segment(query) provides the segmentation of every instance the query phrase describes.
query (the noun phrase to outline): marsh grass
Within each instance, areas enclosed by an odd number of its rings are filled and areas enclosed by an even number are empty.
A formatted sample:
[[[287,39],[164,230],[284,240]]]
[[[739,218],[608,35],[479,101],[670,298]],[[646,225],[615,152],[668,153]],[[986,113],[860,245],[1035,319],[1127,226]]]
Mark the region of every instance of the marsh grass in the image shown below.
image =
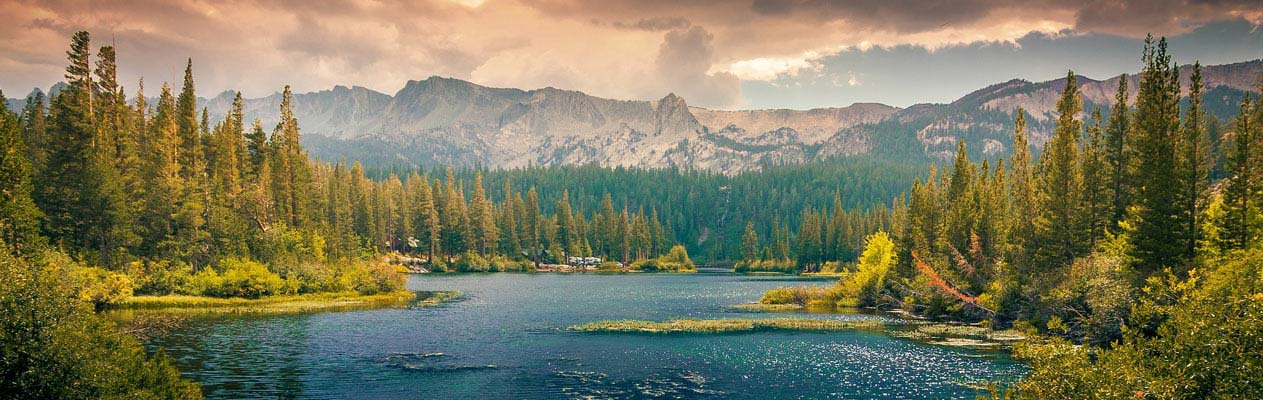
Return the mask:
[[[878,330],[885,328],[881,321],[869,320],[847,321],[799,318],[771,318],[769,319],[677,319],[660,322],[629,320],[601,321],[568,327],[572,331],[591,332],[654,333],[710,333],[743,332],[773,330],[824,331]]]
[[[415,292],[416,295],[410,304],[411,307],[432,307],[458,299],[464,295],[462,291],[427,291]]]
[[[319,311],[326,311],[406,305],[417,296],[414,292],[402,291],[382,294],[362,295],[356,292],[319,293],[311,294],[271,296],[255,299],[233,298],[220,298],[200,296],[175,295],[159,296],[139,296],[133,297],[119,304],[117,312],[154,312],[197,315],[202,314],[288,314]]]
[[[910,329],[903,329],[891,330],[890,335],[940,345],[958,347],[981,348],[1007,348],[1015,342],[1026,339],[1025,335],[1013,330],[994,331],[986,327],[967,325],[933,324],[916,324]]]

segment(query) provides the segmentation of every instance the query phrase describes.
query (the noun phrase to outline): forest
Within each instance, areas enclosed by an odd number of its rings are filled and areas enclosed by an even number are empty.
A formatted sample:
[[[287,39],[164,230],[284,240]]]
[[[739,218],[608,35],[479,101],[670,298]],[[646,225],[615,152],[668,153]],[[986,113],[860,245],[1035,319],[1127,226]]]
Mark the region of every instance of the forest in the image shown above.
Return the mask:
[[[783,288],[767,293],[764,303],[790,303],[900,310],[939,320],[981,323],[994,329],[1015,329],[1033,338],[1014,346],[1014,356],[1033,367],[1028,377],[1013,387],[992,389],[997,398],[1247,398],[1259,393],[1261,312],[1263,308],[1263,258],[1260,254],[1261,148],[1263,108],[1247,94],[1232,124],[1218,136],[1211,136],[1204,109],[1200,65],[1194,63],[1189,87],[1181,89],[1178,66],[1168,53],[1166,41],[1148,39],[1144,48],[1140,83],[1134,100],[1122,79],[1108,118],[1100,108],[1085,110],[1072,72],[1057,104],[1056,131],[1037,160],[1030,155],[1024,111],[1019,110],[1013,125],[1014,153],[1007,159],[972,162],[963,142],[950,168],[929,170],[892,209],[891,229],[869,235],[858,263],[831,289]]]

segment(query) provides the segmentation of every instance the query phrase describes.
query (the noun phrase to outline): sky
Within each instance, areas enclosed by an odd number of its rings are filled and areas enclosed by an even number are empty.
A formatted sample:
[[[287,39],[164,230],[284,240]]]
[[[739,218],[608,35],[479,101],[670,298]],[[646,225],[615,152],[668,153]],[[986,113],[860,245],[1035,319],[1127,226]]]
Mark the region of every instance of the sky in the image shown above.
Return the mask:
[[[1180,63],[1222,64],[1263,58],[1263,2],[1256,0],[1162,0],[1140,1],[1084,0],[639,0],[441,0],[385,1],[366,0],[166,1],[0,0],[0,89],[13,98],[62,79],[70,34],[81,29],[91,32],[94,46],[116,45],[121,79],[132,91],[142,76],[152,96],[163,81],[180,82],[186,58],[192,58],[199,96],[211,97],[225,90],[241,90],[246,97],[263,97],[291,84],[296,92],[327,90],[336,85],[361,86],[393,95],[409,81],[445,75],[495,87],[572,89],[607,98],[653,100],[675,92],[693,106],[723,109],[832,107],[859,102],[878,102],[902,107],[921,102],[948,102],[983,86],[1016,78],[1038,81],[1063,77],[1067,69],[1099,79],[1138,69],[1142,40],[1147,33],[1170,37],[1173,57]]]

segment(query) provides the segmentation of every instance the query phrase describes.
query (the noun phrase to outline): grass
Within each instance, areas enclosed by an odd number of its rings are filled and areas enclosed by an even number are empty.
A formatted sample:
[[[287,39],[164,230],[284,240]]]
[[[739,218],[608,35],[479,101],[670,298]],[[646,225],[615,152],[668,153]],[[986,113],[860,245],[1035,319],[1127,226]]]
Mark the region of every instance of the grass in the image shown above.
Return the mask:
[[[410,305],[413,307],[431,307],[455,300],[463,296],[462,292],[452,290],[454,291],[430,291],[416,292],[416,296]]]
[[[677,319],[661,322],[630,320],[601,321],[568,327],[572,331],[591,332],[654,333],[710,333],[743,332],[773,330],[822,331],[879,330],[885,327],[882,322],[873,320],[846,321],[798,318],[770,318],[769,319]]]
[[[927,342],[933,344],[958,347],[983,348],[1004,348],[1009,346],[1014,342],[1026,339],[1025,335],[1013,330],[994,331],[986,327],[967,325],[931,324],[917,324],[913,329],[893,330],[889,333],[894,336]]]
[[[287,314],[309,312],[406,305],[416,297],[416,293],[405,291],[380,294],[364,295],[354,292],[319,293],[310,294],[271,296],[255,299],[233,298],[222,298],[180,295],[152,296],[138,296],[130,298],[119,305],[120,311],[138,311],[189,314]]]

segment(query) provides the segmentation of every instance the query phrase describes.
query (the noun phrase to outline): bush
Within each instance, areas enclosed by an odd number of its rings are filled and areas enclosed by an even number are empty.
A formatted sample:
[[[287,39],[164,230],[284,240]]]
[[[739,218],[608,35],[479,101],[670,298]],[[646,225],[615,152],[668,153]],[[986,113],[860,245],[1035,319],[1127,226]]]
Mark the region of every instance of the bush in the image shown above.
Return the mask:
[[[602,271],[620,271],[624,270],[624,265],[618,262],[614,261],[604,261],[597,266],[597,270]]]
[[[497,255],[492,257],[489,263],[491,272],[517,272],[533,270],[533,264],[528,261],[520,261],[512,259],[502,255]]]
[[[879,304],[881,296],[886,292],[886,279],[889,275],[897,259],[894,244],[886,233],[880,231],[867,236],[865,248],[859,259],[856,272],[848,277],[842,285],[842,296],[854,298],[857,306],[873,306]]]
[[[824,296],[827,289],[816,287],[801,286],[797,287],[781,287],[765,292],[758,303],[775,305],[784,304],[791,304],[805,306]]]
[[[757,272],[776,272],[790,274],[796,273],[798,271],[796,263],[792,260],[786,259],[779,260],[773,259],[764,259],[766,260],[742,261],[734,265],[734,272],[742,273]]]
[[[687,272],[696,270],[695,264],[690,259],[684,246],[678,245],[672,247],[666,255],[651,259],[640,260],[632,263],[631,269],[649,272],[663,271],[664,272]]]
[[[353,289],[363,295],[368,295],[382,293],[387,293],[404,290],[408,277],[401,273],[392,266],[386,263],[375,262],[373,263],[365,263],[353,266],[358,273],[354,275],[357,279],[353,279]]]
[[[0,397],[31,399],[148,399],[159,398],[182,399],[200,399],[201,395],[198,384],[184,379],[160,350],[148,359],[145,350],[137,340],[120,332],[115,324],[93,312],[87,303],[76,298],[74,289],[67,285],[63,271],[70,268],[66,265],[46,266],[14,259],[5,252],[0,253],[0,330]]]
[[[277,275],[268,270],[263,264],[251,260],[241,259],[226,259],[221,262],[221,268],[225,270],[219,278],[219,287],[210,289],[208,295],[220,297],[239,297],[252,299],[264,296],[283,293],[286,282]]]
[[[72,267],[71,272],[77,285],[80,299],[91,303],[95,310],[101,310],[107,307],[119,304],[133,295],[133,282],[126,275],[94,267]]]
[[[458,272],[488,272],[490,269],[490,263],[477,253],[472,251],[467,251],[457,256],[453,264],[454,269]]]
[[[1129,325],[1118,342],[1105,349],[1092,346],[1080,346],[1059,338],[1016,345],[1014,356],[1031,366],[1031,372],[1019,385],[1021,398],[1157,398],[1161,399],[1256,398],[1263,390],[1263,362],[1263,306],[1263,250],[1225,254],[1225,259],[1207,263],[1204,268],[1191,270],[1186,280],[1169,273],[1151,276],[1140,301],[1132,309]]]
[[[144,260],[131,262],[125,266],[126,274],[131,278],[135,285],[135,293],[139,295],[161,295],[182,293],[186,292],[186,288],[193,274],[192,266],[182,262]]]

